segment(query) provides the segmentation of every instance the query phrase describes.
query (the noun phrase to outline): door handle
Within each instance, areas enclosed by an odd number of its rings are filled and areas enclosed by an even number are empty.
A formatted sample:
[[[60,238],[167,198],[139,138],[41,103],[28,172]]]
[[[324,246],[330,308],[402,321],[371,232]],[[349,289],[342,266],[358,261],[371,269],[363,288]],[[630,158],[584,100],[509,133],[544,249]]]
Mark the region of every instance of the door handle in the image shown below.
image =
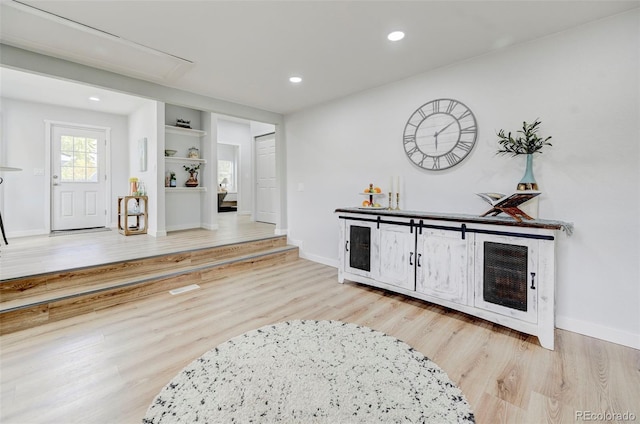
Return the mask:
[[[349,249],[349,241],[348,239],[345,243],[345,249],[348,253]]]
[[[415,252],[410,252],[409,261],[410,265],[414,265],[412,260],[414,253]]]
[[[56,181],[58,179],[58,175],[53,175],[52,177],[54,181],[52,185],[56,186],[60,184]]]
[[[530,288],[535,290],[535,278],[536,274],[535,272],[531,272],[531,284]]]
[[[417,257],[417,266],[420,267],[421,267],[421,261],[420,263],[421,255],[422,254],[418,254]]]

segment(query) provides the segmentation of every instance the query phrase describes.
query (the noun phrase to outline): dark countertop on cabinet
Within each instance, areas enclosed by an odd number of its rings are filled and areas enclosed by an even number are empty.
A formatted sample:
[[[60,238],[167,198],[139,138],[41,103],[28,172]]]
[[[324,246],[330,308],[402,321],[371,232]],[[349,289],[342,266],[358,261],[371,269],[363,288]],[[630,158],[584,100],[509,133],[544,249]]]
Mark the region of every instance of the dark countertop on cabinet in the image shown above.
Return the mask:
[[[461,222],[519,227],[538,228],[556,230],[563,230],[570,236],[573,231],[573,224],[561,221],[553,220],[543,220],[541,219],[516,221],[515,219],[507,216],[487,216],[483,217],[475,215],[450,213],[441,213],[421,211],[390,210],[388,209],[368,209],[356,207],[348,207],[335,209],[335,213],[351,213],[380,216],[414,219],[435,220],[455,222]]]

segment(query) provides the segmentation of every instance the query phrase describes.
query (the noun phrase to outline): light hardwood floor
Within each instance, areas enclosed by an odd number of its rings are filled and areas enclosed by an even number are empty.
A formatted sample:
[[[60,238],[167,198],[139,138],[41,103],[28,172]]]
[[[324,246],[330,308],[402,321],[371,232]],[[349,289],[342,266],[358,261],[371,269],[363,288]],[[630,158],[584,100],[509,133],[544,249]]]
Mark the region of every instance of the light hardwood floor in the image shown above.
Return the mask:
[[[37,236],[9,239],[9,245],[0,245],[0,280],[24,276],[113,262],[205,247],[217,246],[274,236],[275,225],[251,221],[249,216],[232,213],[222,213],[218,215],[219,229],[212,231],[197,229],[171,232],[165,237],[154,237],[146,234],[126,236],[119,234],[117,230],[54,236]]]
[[[174,296],[163,293],[135,302],[0,337],[1,422],[5,424],[44,423],[139,423],[152,399],[185,365],[225,340],[264,325],[294,319],[329,319],[355,323],[379,330],[405,341],[436,362],[461,388],[475,411],[478,423],[537,423],[576,422],[576,411],[632,413],[640,417],[640,351],[560,330],[556,330],[556,351],[549,351],[540,347],[536,339],[471,317],[414,299],[353,283],[338,284],[336,269],[298,258],[294,263],[246,270],[229,276],[210,276],[201,283],[202,289]]]

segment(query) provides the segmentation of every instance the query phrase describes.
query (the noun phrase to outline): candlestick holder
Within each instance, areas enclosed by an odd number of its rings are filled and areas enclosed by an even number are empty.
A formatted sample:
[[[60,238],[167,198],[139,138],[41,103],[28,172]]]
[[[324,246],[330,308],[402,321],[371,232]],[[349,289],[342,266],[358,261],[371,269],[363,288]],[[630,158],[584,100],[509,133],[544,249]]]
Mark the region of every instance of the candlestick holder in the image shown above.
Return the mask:
[[[388,207],[387,209],[389,210],[393,210],[392,197],[392,192],[387,193],[389,194]]]
[[[396,206],[395,210],[400,210],[399,204],[400,202],[400,194],[398,193],[396,193]]]

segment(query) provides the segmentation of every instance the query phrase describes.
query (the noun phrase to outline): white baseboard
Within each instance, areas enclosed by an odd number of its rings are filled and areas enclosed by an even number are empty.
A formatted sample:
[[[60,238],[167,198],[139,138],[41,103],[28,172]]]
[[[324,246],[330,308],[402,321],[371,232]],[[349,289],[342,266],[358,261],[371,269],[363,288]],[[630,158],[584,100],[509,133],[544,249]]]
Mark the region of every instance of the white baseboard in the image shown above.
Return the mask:
[[[208,230],[217,230],[219,229],[219,225],[217,224],[211,224],[213,225],[205,224],[207,225],[202,225],[202,228]]]
[[[318,255],[311,254],[305,251],[303,241],[294,239],[288,238],[287,243],[299,247],[299,257],[305,259],[325,265],[330,266],[336,268],[338,267],[338,260],[328,258]]]
[[[275,229],[274,232],[275,235],[288,235],[288,229]]]
[[[6,235],[7,239],[16,238],[35,236],[48,235],[49,233],[50,232],[44,229],[38,229],[38,230],[16,231],[6,232]]]
[[[166,229],[167,232],[174,231],[178,231],[192,229],[196,229],[201,228],[200,224],[183,224],[181,225],[177,225],[167,226]]]
[[[333,259],[328,258],[317,255],[309,254],[300,249],[299,252],[299,257],[305,259],[318,263],[336,268],[338,268],[338,261]]]
[[[556,316],[556,327],[565,330],[588,336],[640,350],[640,334],[636,334],[629,332],[588,322],[561,316]]]

